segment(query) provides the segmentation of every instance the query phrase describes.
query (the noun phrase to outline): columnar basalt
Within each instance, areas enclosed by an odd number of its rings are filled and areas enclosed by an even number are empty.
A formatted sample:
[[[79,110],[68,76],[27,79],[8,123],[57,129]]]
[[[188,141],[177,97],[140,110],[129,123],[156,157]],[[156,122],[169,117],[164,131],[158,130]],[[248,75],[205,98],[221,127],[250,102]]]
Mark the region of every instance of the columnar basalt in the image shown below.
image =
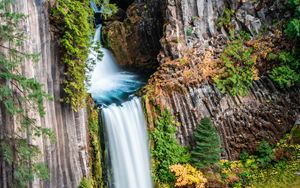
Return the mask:
[[[220,93],[214,84],[210,81],[217,70],[215,66],[221,53],[226,45],[230,34],[230,30],[245,31],[256,37],[263,27],[272,28],[272,20],[289,17],[289,13],[285,11],[286,1],[227,1],[223,0],[211,1],[196,1],[188,0],[182,1],[170,0],[164,2],[166,6],[163,36],[160,40],[162,48],[158,56],[159,61],[161,65],[149,81],[144,91],[146,112],[148,116],[148,123],[151,129],[155,116],[155,106],[165,107],[171,110],[181,124],[177,136],[182,145],[194,145],[192,135],[201,118],[208,116],[212,118],[222,138],[224,151],[222,156],[229,159],[238,159],[240,151],[245,150],[253,151],[260,140],[266,140],[272,143],[279,140],[285,133],[290,131],[299,109],[299,88],[293,88],[288,91],[278,89],[262,71],[260,80],[256,81],[246,97],[224,95]],[[224,17],[224,11],[231,10],[229,21],[221,24],[220,18]],[[268,34],[271,38],[275,38],[276,34],[273,29],[268,29]],[[149,5],[152,1],[146,1]]]
[[[45,138],[40,138],[32,141],[41,149],[42,153],[39,160],[48,166],[50,175],[49,180],[44,182],[35,180],[31,186],[34,187],[77,187],[83,176],[87,176],[89,172],[88,167],[87,138],[87,116],[86,109],[81,109],[76,112],[73,111],[70,106],[61,102],[63,90],[62,79],[63,81],[63,67],[59,60],[61,52],[57,51],[58,47],[57,41],[51,33],[51,27],[49,23],[49,4],[54,4],[54,1],[37,0],[39,1],[32,0],[24,1],[18,0],[14,2],[13,8],[14,12],[21,12],[29,17],[24,21],[23,26],[28,38],[24,45],[24,50],[34,53],[40,53],[40,61],[36,63],[31,61],[27,61],[22,65],[21,70],[24,75],[36,78],[39,82],[43,84],[45,91],[55,98],[51,101],[45,101],[44,105],[46,114],[44,118],[36,117],[38,125],[53,130],[56,137],[56,142],[51,142]],[[0,109],[0,136],[8,134],[16,128],[19,124],[13,119],[9,118],[2,107]],[[2,158],[0,158],[0,187],[5,188],[12,184],[12,179],[13,167],[5,165]],[[33,115],[38,113],[32,109]]]

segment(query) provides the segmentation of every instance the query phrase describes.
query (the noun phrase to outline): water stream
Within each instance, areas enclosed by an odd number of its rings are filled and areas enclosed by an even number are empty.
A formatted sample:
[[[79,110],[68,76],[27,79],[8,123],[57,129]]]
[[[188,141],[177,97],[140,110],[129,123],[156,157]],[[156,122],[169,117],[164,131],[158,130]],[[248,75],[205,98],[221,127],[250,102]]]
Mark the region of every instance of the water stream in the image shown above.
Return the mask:
[[[146,128],[146,124],[141,103],[139,98],[131,95],[140,88],[144,83],[139,76],[130,72],[122,70],[117,64],[113,54],[108,50],[104,48],[100,48],[104,55],[101,61],[97,59],[98,54],[92,49],[89,58],[97,62],[96,64],[90,76],[91,76],[89,91],[97,104],[102,106],[101,110],[102,120],[105,126],[106,134],[108,138],[108,145],[109,155],[112,167],[113,179],[109,183],[111,187],[118,188],[152,188],[152,183],[150,169],[150,160],[148,146],[148,140]],[[101,34],[101,26],[99,26],[96,31],[94,42],[99,42]]]

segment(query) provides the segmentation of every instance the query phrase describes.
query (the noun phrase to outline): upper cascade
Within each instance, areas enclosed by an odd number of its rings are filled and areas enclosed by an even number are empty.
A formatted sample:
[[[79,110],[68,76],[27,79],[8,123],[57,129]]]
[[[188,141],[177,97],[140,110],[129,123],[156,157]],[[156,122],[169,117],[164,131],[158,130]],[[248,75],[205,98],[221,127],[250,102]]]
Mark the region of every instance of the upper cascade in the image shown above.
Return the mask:
[[[90,74],[91,79],[90,84],[88,91],[92,96],[97,103],[101,105],[108,105],[112,103],[120,103],[125,100],[129,96],[140,88],[145,83],[142,77],[127,71],[122,70],[117,64],[115,59],[112,53],[106,48],[99,47],[103,54],[103,56],[100,61],[98,58],[99,54],[94,50],[96,49],[91,49],[91,52],[89,56],[89,61],[93,61],[96,63],[94,69]],[[101,34],[101,25],[99,25],[96,30],[94,41],[95,44],[100,42]]]

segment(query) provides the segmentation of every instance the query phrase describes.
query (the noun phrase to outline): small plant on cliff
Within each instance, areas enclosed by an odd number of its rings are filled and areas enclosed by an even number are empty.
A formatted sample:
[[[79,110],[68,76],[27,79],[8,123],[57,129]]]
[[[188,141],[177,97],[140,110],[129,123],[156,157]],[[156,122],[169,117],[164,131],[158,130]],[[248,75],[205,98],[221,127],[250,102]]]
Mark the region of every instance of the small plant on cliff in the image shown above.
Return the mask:
[[[220,160],[221,148],[220,138],[217,132],[210,119],[206,117],[202,119],[200,124],[197,128],[194,134],[194,138],[196,142],[196,147],[192,150],[191,155],[191,161],[196,167],[201,168],[205,168],[216,163]]]
[[[227,29],[231,29],[230,26],[231,28],[230,22],[231,24],[231,19],[234,13],[234,11],[230,9],[226,8],[225,8],[223,13],[222,16],[217,19],[217,26],[220,30],[223,27]]]
[[[7,120],[12,122],[4,126],[10,126],[1,130],[0,147],[0,156],[1,162],[6,168],[11,170],[10,182],[5,182],[10,187],[27,187],[28,183],[34,180],[35,177],[44,180],[48,179],[48,170],[46,165],[38,160],[42,151],[35,145],[31,142],[41,136],[47,136],[54,140],[54,134],[47,128],[40,127],[37,123],[37,116],[43,117],[45,114],[43,101],[52,98],[43,90],[43,86],[34,78],[29,77],[20,72],[21,67],[24,63],[35,62],[38,60],[38,55],[24,51],[24,43],[27,39],[25,32],[20,24],[26,19],[26,15],[11,11],[11,6],[14,1],[4,0],[0,2],[0,92],[0,105],[4,123]],[[36,109],[38,113],[34,115],[32,109]]]
[[[229,42],[227,46],[221,55],[221,59],[222,67],[221,73],[214,78],[214,81],[222,93],[224,93],[227,91],[232,95],[240,95],[244,96],[248,94],[249,89],[252,85],[253,81],[257,76],[256,69],[255,70],[256,57],[252,55],[252,49],[244,46],[244,43],[242,39],[239,38]]]
[[[156,122],[154,131],[150,133],[152,144],[152,149],[151,153],[154,160],[154,167],[153,171],[155,176],[154,179],[157,183],[171,183],[175,181],[175,177],[170,170],[170,166],[175,164],[182,163],[187,163],[189,160],[187,149],[179,145],[176,139],[176,123],[174,118],[168,110],[161,111],[161,113]]]

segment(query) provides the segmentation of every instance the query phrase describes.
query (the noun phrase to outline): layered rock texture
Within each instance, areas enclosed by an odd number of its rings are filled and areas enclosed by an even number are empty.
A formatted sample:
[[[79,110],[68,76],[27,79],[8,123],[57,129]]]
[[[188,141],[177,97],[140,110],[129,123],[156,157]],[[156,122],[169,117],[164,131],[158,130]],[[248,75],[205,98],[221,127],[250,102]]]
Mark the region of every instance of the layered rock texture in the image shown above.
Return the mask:
[[[47,187],[51,188],[58,187],[77,187],[83,176],[87,176],[88,172],[87,135],[87,114],[85,109],[82,109],[77,112],[72,111],[71,107],[61,102],[63,88],[62,85],[63,76],[62,72],[63,66],[60,62],[57,40],[51,35],[49,21],[49,3],[54,1],[38,0],[16,0],[13,7],[15,12],[21,12],[29,16],[23,24],[23,27],[29,37],[23,48],[31,52],[40,52],[40,61],[36,63],[28,61],[23,64],[20,71],[30,77],[34,77],[44,85],[44,90],[54,97],[54,101],[46,101],[45,106],[46,116],[42,118],[36,116],[37,124],[50,129],[54,131],[56,138],[56,142],[50,142],[46,137],[31,141],[35,144],[39,146],[42,152],[40,161],[46,163],[50,171],[50,176],[47,182],[34,181],[30,187]],[[15,119],[10,119],[3,110],[5,108],[0,108],[0,136],[2,139],[4,134],[8,135],[17,129],[18,125]],[[8,166],[3,162],[3,158],[0,158],[0,187],[6,188],[12,181],[12,166]],[[33,108],[31,114],[37,114]]]
[[[260,79],[256,81],[246,97],[235,97],[221,94],[211,81],[211,77],[215,72],[219,57],[227,43],[230,30],[238,31],[242,30],[248,32],[254,37],[258,36],[263,30],[271,42],[276,43],[277,30],[271,25],[274,21],[289,17],[289,13],[285,12],[286,0],[263,0],[257,1],[253,0],[241,1],[219,0],[208,1],[204,0],[138,0],[128,8],[125,21],[115,21],[107,28],[123,28],[121,29],[108,29],[108,32],[119,31],[125,36],[132,36],[125,33],[138,33],[139,29],[131,30],[141,23],[148,23],[147,20],[160,20],[156,25],[148,25],[146,30],[140,30],[144,37],[131,37],[115,40],[111,48],[118,58],[119,49],[123,49],[120,57],[126,57],[131,55],[133,49],[135,54],[143,55],[146,48],[150,53],[145,56],[134,61],[125,60],[131,64],[138,64],[149,57],[154,58],[155,53],[160,66],[151,78],[144,90],[146,112],[151,129],[156,116],[155,111],[156,106],[169,108],[181,124],[177,136],[182,145],[193,145],[192,135],[201,118],[208,116],[212,118],[221,136],[224,150],[223,157],[229,159],[235,159],[243,149],[253,151],[259,142],[264,139],[271,142],[277,141],[287,132],[291,129],[299,110],[299,88],[293,88],[288,91],[277,88],[265,74],[265,69],[260,72]],[[157,39],[160,35],[146,35],[150,33],[155,33],[162,28],[163,34],[160,39],[160,45],[154,42],[148,42]],[[128,20],[135,20],[131,26],[125,27]],[[265,64],[264,57],[258,60],[259,65]],[[261,49],[260,45],[255,45],[255,50]],[[144,13],[146,7],[151,14]],[[137,45],[133,48],[134,44],[141,44],[145,46]],[[127,46],[130,40],[131,47]],[[163,16],[163,25],[161,20]]]

